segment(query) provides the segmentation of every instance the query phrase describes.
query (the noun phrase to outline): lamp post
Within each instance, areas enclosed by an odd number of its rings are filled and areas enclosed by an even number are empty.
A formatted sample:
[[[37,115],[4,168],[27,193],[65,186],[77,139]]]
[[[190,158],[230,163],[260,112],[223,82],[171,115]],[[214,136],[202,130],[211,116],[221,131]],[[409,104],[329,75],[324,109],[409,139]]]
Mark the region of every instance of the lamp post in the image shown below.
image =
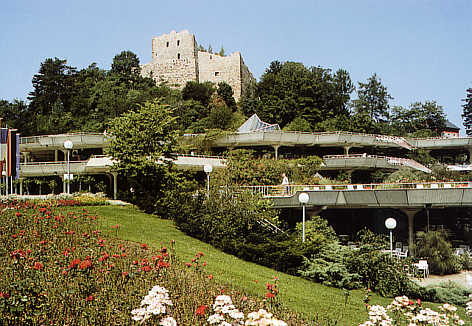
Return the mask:
[[[306,204],[307,204],[309,200],[309,196],[308,193],[303,192],[299,194],[298,198],[299,202],[303,205],[303,209],[302,226],[302,242],[305,242],[305,218]]]
[[[65,141],[64,142],[64,148],[67,149],[67,173],[64,178],[65,183],[66,181],[67,194],[70,194],[70,179],[71,181],[70,172],[70,151],[73,147],[73,144],[71,140],[67,140]]]
[[[390,234],[390,247],[391,259],[393,256],[393,246],[392,231],[396,226],[397,223],[395,219],[393,218],[389,218],[385,220],[385,225],[388,230],[389,228]]]
[[[211,173],[213,169],[212,165],[205,165],[204,167],[204,171],[207,175],[207,198],[209,198],[210,194],[210,173]]]

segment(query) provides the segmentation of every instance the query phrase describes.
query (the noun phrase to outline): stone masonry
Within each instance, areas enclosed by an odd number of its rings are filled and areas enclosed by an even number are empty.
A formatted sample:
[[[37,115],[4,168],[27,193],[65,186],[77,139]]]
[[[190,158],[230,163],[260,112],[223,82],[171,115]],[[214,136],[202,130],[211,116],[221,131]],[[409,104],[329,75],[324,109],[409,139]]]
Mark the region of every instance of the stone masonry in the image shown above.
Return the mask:
[[[171,87],[179,88],[183,88],[187,81],[193,81],[202,82],[209,81],[217,84],[223,81],[229,84],[232,88],[234,92],[234,98],[238,101],[246,88],[246,86],[255,80],[242,58],[240,52],[236,52],[226,56],[199,51],[195,36],[186,30],[179,32],[173,31],[167,34],[152,38],[152,61],[141,66],[141,74],[146,77],[151,77],[159,84],[165,82]]]

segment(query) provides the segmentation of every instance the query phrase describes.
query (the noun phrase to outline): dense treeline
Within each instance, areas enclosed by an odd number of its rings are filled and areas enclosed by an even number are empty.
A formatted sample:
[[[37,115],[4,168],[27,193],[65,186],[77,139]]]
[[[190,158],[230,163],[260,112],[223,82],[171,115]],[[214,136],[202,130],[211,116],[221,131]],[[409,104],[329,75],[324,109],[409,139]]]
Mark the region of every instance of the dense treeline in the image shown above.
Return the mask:
[[[220,84],[188,82],[182,90],[170,89],[167,84],[156,85],[152,79],[140,75],[139,59],[131,51],[124,51],[114,57],[110,70],[101,69],[94,63],[81,70],[68,65],[66,60],[49,58],[42,62],[38,72],[32,79],[33,91],[28,94],[26,101],[16,99],[12,101],[0,100],[0,114],[9,127],[18,129],[24,135],[52,134],[73,131],[102,131],[108,128],[108,122],[124,113],[138,108],[142,103],[160,98],[161,102],[171,105],[179,120],[178,129],[187,132],[203,132],[207,129],[235,130],[250,115],[257,113],[261,119],[270,123],[277,123],[286,130],[307,131],[329,131],[340,130],[370,133],[431,136],[437,135],[444,126],[446,120],[442,107],[433,101],[412,103],[408,108],[399,106],[391,107],[390,103],[393,98],[378,76],[374,74],[364,82],[358,82],[357,87],[346,70],[340,69],[336,71],[321,67],[306,67],[302,63],[273,61],[257,83],[249,86],[241,100],[236,104],[231,87],[225,83]]]

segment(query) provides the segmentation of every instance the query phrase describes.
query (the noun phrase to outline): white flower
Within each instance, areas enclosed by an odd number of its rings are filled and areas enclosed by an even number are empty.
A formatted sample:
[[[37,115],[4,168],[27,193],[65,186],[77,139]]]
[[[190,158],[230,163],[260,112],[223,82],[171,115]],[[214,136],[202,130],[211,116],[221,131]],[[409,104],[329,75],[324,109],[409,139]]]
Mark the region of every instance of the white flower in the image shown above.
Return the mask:
[[[177,326],[177,324],[176,320],[172,317],[171,318],[170,316],[165,318],[160,321],[159,325],[164,326]]]
[[[219,322],[224,321],[224,317],[222,315],[218,314],[214,314],[210,316],[209,316],[207,320],[210,324],[218,323]]]

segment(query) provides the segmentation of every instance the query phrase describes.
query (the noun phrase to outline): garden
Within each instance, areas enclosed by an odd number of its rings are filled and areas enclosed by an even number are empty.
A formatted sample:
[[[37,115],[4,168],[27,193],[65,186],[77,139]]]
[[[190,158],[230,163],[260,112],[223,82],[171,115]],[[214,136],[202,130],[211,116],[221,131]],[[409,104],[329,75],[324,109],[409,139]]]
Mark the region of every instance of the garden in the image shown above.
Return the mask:
[[[43,324],[66,325],[126,324],[197,325],[240,325],[354,325],[369,320],[380,325],[380,320],[409,320],[414,316],[433,315],[443,321],[447,319],[451,325],[460,325],[459,319],[467,320],[465,308],[459,308],[459,316],[453,306],[440,306],[415,300],[396,298],[394,303],[365,288],[353,290],[330,287],[244,261],[223,253],[214,247],[187,236],[176,229],[173,222],[140,212],[133,207],[87,206],[79,200],[18,201],[11,199],[2,201],[0,227],[1,247],[0,316],[4,324],[39,325]],[[329,230],[323,237],[331,238]]]

